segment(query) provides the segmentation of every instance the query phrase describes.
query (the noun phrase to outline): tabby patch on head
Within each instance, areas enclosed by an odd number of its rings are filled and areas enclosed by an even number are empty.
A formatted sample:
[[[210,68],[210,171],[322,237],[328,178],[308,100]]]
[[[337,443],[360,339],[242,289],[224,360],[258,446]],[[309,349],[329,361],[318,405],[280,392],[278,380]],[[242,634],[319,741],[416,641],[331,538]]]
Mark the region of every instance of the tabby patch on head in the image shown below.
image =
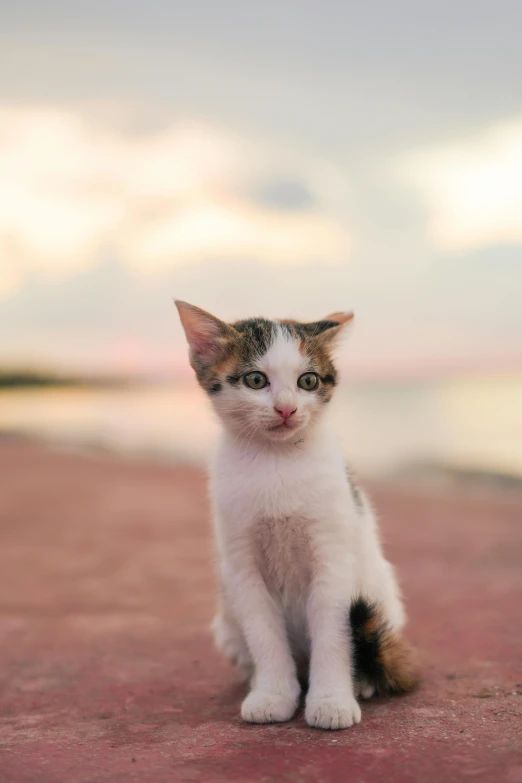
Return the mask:
[[[353,317],[351,313],[335,313],[318,322],[304,323],[291,320],[272,321],[260,318],[244,320],[228,324],[203,310],[187,303],[175,301],[189,346],[191,363],[200,384],[210,396],[215,408],[226,427],[236,432],[245,431],[252,438],[260,437],[271,440],[286,440],[311,423],[319,414],[323,403],[330,401],[337,377],[337,373],[331,355],[331,349],[340,332]]]

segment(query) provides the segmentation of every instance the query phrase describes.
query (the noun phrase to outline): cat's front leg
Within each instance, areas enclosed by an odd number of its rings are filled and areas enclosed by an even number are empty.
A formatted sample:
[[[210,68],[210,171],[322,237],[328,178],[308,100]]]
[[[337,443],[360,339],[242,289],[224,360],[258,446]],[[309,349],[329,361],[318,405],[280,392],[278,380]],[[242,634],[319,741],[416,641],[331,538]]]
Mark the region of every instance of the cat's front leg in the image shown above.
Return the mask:
[[[349,592],[340,594],[326,579],[317,579],[311,592],[307,607],[308,621],[311,641],[310,683],[306,701],[305,717],[309,726],[324,729],[345,729],[361,721],[361,711],[355,696],[352,674],[351,649],[348,620]]]
[[[226,586],[228,599],[233,603],[235,616],[240,624],[254,664],[254,672],[251,684],[251,690],[242,705],[241,712],[242,717],[246,722],[259,723],[280,722],[290,720],[296,711],[300,694],[300,688],[296,674],[296,669],[287,638],[282,609],[280,605],[270,594],[262,577],[254,563],[250,563],[248,567],[230,568]]]

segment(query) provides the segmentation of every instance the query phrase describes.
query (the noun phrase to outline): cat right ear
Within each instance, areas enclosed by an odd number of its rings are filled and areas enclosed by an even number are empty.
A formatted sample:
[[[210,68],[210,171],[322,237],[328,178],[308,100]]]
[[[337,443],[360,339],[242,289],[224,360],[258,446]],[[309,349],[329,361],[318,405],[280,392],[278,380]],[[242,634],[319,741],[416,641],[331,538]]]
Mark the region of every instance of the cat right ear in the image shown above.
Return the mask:
[[[211,361],[217,358],[222,351],[225,341],[233,336],[234,328],[200,308],[180,300],[174,300],[190,349],[191,357],[205,361]]]

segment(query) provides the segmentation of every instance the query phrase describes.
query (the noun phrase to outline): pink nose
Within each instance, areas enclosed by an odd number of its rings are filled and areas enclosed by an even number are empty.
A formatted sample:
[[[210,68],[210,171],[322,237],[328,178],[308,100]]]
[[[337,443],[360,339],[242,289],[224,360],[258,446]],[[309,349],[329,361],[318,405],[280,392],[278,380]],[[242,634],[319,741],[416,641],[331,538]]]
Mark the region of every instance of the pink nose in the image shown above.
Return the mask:
[[[284,421],[285,421],[289,418],[295,413],[297,409],[291,406],[283,406],[279,407],[275,407],[276,412],[280,414]]]

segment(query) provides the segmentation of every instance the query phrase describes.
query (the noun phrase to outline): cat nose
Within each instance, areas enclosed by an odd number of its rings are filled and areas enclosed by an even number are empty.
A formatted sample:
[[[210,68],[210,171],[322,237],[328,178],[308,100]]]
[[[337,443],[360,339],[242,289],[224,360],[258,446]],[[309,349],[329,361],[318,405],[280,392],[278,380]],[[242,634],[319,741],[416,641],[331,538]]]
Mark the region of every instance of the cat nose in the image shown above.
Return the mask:
[[[296,412],[297,408],[291,405],[282,405],[279,407],[275,406],[276,412],[280,414],[285,421]]]

